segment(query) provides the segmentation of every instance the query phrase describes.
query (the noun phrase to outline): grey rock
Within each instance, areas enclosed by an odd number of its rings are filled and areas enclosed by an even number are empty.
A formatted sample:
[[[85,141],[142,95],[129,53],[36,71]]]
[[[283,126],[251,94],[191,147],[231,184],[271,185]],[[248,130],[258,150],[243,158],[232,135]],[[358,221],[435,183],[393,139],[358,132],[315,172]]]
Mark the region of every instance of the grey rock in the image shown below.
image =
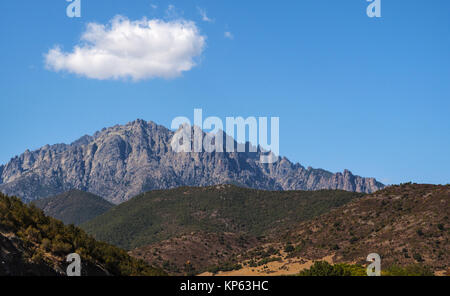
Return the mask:
[[[47,145],[35,151],[27,151],[0,168],[0,191],[6,194],[18,196],[26,202],[62,193],[74,189],[78,189],[99,195],[116,204],[123,202],[140,193],[155,189],[166,189],[181,186],[204,186],[227,183],[260,189],[275,190],[307,190],[334,189],[370,193],[385,187],[373,178],[364,178],[354,175],[349,171],[335,174],[321,169],[305,168],[299,164],[295,164],[284,158],[273,164],[262,164],[258,161],[262,151],[237,153],[177,153],[172,151],[171,142],[174,132],[160,125],[142,120],[137,120],[130,123],[103,129],[92,136],[84,136],[70,145],[63,144]]]

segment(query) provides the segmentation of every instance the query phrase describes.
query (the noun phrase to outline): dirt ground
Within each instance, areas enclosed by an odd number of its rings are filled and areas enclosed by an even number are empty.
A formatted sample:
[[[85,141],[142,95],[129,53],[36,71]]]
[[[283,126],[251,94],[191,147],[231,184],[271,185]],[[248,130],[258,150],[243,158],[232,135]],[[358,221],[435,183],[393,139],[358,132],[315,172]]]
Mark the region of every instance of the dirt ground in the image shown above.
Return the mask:
[[[311,267],[315,262],[311,260],[305,260],[301,258],[284,258],[279,262],[270,262],[265,265],[257,267],[253,267],[245,266],[241,269],[227,272],[220,272],[214,276],[272,276],[293,275],[298,273],[303,270]],[[333,262],[333,255],[331,255],[321,259],[322,261],[326,261],[332,264]],[[206,272],[199,275],[200,276],[213,276],[213,274],[209,272]]]

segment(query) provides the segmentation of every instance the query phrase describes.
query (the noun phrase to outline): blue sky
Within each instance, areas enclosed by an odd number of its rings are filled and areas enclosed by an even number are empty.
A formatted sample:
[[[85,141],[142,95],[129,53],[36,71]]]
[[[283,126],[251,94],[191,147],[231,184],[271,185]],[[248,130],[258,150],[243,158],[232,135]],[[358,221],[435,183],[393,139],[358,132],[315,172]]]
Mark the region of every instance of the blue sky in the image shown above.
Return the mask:
[[[125,123],[140,118],[168,126],[176,115],[193,117],[193,108],[202,108],[206,116],[280,116],[280,152],[296,163],[337,172],[347,168],[356,174],[375,177],[388,184],[404,182],[450,183],[450,2],[443,0],[382,0],[382,19],[367,18],[365,0],[221,1],[156,1],[82,0],[82,17],[78,19],[67,18],[65,10],[68,3],[63,0],[0,1],[1,18],[0,129],[2,137],[0,148],[0,163],[6,163],[11,157],[44,145],[71,141],[105,127]],[[175,78],[101,80],[46,68],[45,55],[58,44],[65,53],[79,43],[88,23],[106,24],[117,15],[122,15],[132,21],[147,18],[167,21],[181,19],[194,22],[199,34],[206,37],[203,51],[195,58],[197,65]],[[204,10],[211,21],[203,20],[199,10]],[[168,15],[169,4],[174,7]]]

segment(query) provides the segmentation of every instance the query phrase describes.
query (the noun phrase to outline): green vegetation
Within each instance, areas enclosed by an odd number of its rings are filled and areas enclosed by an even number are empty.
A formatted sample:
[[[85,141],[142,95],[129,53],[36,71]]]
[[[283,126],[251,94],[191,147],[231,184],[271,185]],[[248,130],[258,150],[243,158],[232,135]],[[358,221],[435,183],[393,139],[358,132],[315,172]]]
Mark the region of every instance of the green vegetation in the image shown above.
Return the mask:
[[[148,266],[145,262],[132,258],[123,250],[105,243],[98,242],[82,230],[72,225],[66,226],[60,221],[47,216],[33,204],[28,206],[22,203],[18,198],[10,197],[0,194],[0,232],[4,234],[14,234],[21,240],[24,247],[23,257],[25,261],[40,264],[44,264],[52,267],[63,261],[67,254],[75,252],[81,256],[84,264],[99,265],[104,267],[110,274],[127,276],[132,275],[161,275],[165,274],[158,269]]]
[[[132,249],[143,246],[188,233],[199,231],[218,233],[225,232],[242,233],[254,236],[269,235],[296,225],[297,223],[313,218],[363,195],[363,194],[332,190],[310,191],[290,191],[282,192],[257,190],[242,188],[231,185],[223,185],[201,188],[184,187],[170,190],[151,191],[140,195],[120,205],[82,225],[82,228],[100,240],[108,242],[126,249]]]
[[[367,276],[366,269],[363,265],[338,264],[332,265],[327,262],[323,261],[317,261],[310,269],[304,270],[298,276]],[[382,276],[433,276],[434,274],[430,268],[419,264],[415,264],[413,265],[409,265],[405,267],[394,265],[381,272]]]
[[[344,262],[358,262],[365,259],[369,249],[381,255],[383,268],[394,265],[405,267],[414,264],[420,264],[428,266],[434,271],[440,271],[447,270],[450,262],[449,242],[450,226],[448,217],[450,197],[450,186],[406,184],[401,186],[392,186],[355,200],[337,209],[309,221],[303,222],[296,226],[284,235],[280,235],[282,244],[291,245],[296,249],[288,248],[290,257],[314,258],[319,259],[333,254]]]
[[[162,267],[165,271],[172,273],[179,273],[180,271],[180,270],[177,265],[167,260],[163,262]]]
[[[359,265],[342,264],[338,264],[332,265],[327,262],[323,261],[316,261],[310,269],[304,270],[300,272],[299,276],[366,276],[366,270],[363,266]]]
[[[225,263],[215,266],[209,268],[208,271],[214,274],[216,274],[220,272],[225,272],[242,269],[242,266],[243,265],[232,262],[229,262]]]
[[[113,207],[113,204],[96,195],[78,190],[72,190],[56,196],[38,200],[33,202],[37,207],[43,210],[46,215],[50,216],[62,221],[66,224],[71,224],[78,225],[90,220],[102,214]]]
[[[382,271],[382,275],[385,276],[433,276],[434,274],[430,268],[426,266],[418,264],[412,264],[414,265],[409,265],[405,267],[401,267],[396,265],[394,265],[385,270]]]
[[[282,261],[282,258],[280,257],[266,257],[268,258],[264,258],[257,262],[253,260],[250,260],[249,265],[251,267],[256,267],[265,265],[271,262],[278,262]]]
[[[286,253],[290,253],[294,251],[295,249],[295,247],[291,244],[287,244],[284,250]]]

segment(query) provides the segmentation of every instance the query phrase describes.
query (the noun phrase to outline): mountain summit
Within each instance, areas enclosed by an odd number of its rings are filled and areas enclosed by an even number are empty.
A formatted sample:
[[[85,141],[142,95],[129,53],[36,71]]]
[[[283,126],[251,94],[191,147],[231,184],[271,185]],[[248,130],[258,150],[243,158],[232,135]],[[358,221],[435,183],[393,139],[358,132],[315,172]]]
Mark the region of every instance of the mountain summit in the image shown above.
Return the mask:
[[[19,196],[26,202],[62,193],[73,189],[77,189],[97,194],[116,204],[123,202],[140,193],[155,189],[165,189],[183,186],[204,186],[229,183],[258,189],[275,190],[300,190],[341,189],[349,191],[371,193],[385,186],[372,178],[355,177],[350,171],[335,174],[321,169],[305,168],[299,164],[295,164],[284,158],[273,164],[263,164],[259,162],[261,152],[223,153],[177,153],[171,150],[171,142],[174,132],[163,126],[141,120],[137,120],[124,125],[118,125],[103,129],[92,136],[84,136],[70,144],[47,145],[35,151],[28,151],[12,159],[5,165],[0,167],[0,191],[6,194]]]

